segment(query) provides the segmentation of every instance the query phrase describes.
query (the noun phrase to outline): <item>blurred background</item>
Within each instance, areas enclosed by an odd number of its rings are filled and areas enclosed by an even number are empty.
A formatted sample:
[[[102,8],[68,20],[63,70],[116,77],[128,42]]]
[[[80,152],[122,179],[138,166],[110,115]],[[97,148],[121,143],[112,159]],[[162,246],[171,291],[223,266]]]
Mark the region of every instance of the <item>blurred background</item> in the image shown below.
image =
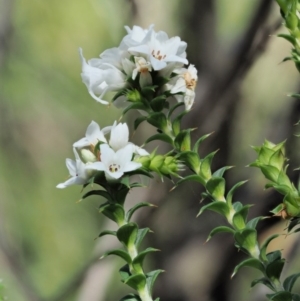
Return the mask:
[[[294,169],[299,166],[299,142],[295,136],[300,108],[299,101],[287,97],[287,93],[299,91],[298,74],[292,63],[280,63],[289,53],[290,47],[287,42],[276,37],[277,32],[286,32],[281,26],[279,10],[274,0],[185,0],[134,0],[40,1],[0,0],[0,275],[8,301],[107,301],[118,300],[131,290],[120,282],[118,270],[124,263],[116,258],[97,259],[107,250],[118,245],[116,241],[108,237],[95,240],[103,228],[116,228],[97,212],[99,201],[95,198],[76,204],[81,196],[81,187],[75,186],[60,191],[54,187],[67,178],[68,172],[65,166],[65,157],[73,158],[72,144],[84,135],[87,126],[93,119],[104,127],[120,117],[120,112],[113,107],[107,108],[96,103],[89,95],[80,78],[81,68],[77,49],[82,46],[86,58],[96,57],[107,48],[118,46],[125,33],[124,25],[146,27],[155,23],[155,29],[165,31],[171,36],[179,36],[188,43],[188,59],[198,70],[197,96],[193,110],[184,120],[185,125],[197,129],[193,134],[195,139],[209,132],[215,132],[204,144],[200,151],[202,155],[219,148],[214,164],[215,168],[227,165],[236,166],[227,173],[228,188],[239,180],[251,179],[236,195],[239,202],[255,204],[250,216],[269,215],[268,211],[282,200],[276,193],[264,190],[265,181],[258,170],[244,167],[255,159],[255,153],[249,145],[261,145],[265,138],[277,143],[287,138],[287,154],[291,159],[289,174],[296,182],[298,176]],[[243,269],[234,279],[230,279],[234,266],[245,257],[234,249],[232,236],[222,235],[203,245],[211,228],[225,223],[215,214],[207,211],[201,218],[195,219],[200,207],[201,189],[197,185],[185,184],[170,193],[173,183],[166,181],[162,185],[158,179],[149,183],[149,188],[133,190],[128,200],[129,205],[139,201],[148,201],[159,205],[157,209],[142,209],[135,218],[142,227],[148,226],[154,231],[144,243],[162,251],[148,257],[147,269],[163,268],[166,272],[157,279],[154,295],[165,301],[242,301],[263,300],[268,291],[260,285],[250,290],[250,283],[258,274],[250,269]],[[299,271],[300,262],[297,258],[298,244],[297,234],[275,240],[271,248],[284,249],[284,254],[289,257],[284,274]],[[273,217],[259,225],[260,240],[275,232],[284,233],[285,223]],[[131,139],[140,145],[153,129],[143,124]],[[148,146],[149,152],[158,145],[154,143]],[[134,114],[126,118],[131,126]],[[161,144],[158,149],[163,152],[167,146]]]

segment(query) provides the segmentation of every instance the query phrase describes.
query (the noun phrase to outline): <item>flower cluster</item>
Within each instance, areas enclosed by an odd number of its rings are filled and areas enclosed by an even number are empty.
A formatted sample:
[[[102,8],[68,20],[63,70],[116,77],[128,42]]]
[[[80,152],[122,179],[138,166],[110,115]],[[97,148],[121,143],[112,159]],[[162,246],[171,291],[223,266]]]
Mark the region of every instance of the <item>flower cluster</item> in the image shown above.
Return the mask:
[[[190,110],[194,101],[197,78],[197,69],[191,64],[187,69],[183,66],[188,64],[185,51],[187,44],[178,37],[169,38],[167,34],[163,31],[155,32],[152,24],[148,29],[143,29],[139,26],[135,26],[131,29],[126,26],[127,34],[122,40],[119,47],[108,49],[100,54],[100,58],[95,58],[91,59],[87,62],[83,55],[82,49],[79,50],[82,64],[82,79],[92,97],[97,101],[108,106],[108,101],[104,99],[105,94],[110,91],[116,92],[127,91],[133,91],[157,85],[157,77],[166,79],[161,86],[160,93],[168,96],[174,95],[178,102],[184,102],[186,110]],[[124,100],[120,93],[120,101]]]
[[[83,185],[89,182],[90,179],[93,178],[98,171],[104,172],[105,176],[108,181],[115,181],[120,178],[125,172],[129,172],[140,168],[142,164],[131,160],[136,156],[146,156],[150,154],[147,151],[129,142],[129,131],[126,123],[114,123],[112,126],[106,127],[101,130],[99,126],[96,122],[92,121],[86,131],[85,137],[81,139],[73,144],[73,149],[75,156],[75,161],[70,159],[66,159],[66,165],[69,171],[71,177],[66,181],[57,185],[57,188],[64,188],[74,184]],[[104,135],[110,133],[110,138],[108,141]]]

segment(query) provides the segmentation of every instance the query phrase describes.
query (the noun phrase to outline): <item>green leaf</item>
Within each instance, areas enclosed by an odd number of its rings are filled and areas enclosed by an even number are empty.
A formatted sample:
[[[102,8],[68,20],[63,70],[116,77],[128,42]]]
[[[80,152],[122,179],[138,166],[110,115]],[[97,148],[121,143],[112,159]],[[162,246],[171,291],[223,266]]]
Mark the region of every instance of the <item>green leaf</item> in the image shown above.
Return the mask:
[[[259,221],[263,219],[264,217],[259,216],[259,217],[254,218],[247,222],[246,227],[249,228],[255,229]]]
[[[289,223],[288,228],[288,232],[291,232],[292,229],[300,224],[300,217],[294,217],[294,219],[293,217]]]
[[[143,103],[133,103],[131,104],[124,109],[122,115],[125,115],[128,111],[133,110],[142,110],[147,112],[148,109],[147,108]]]
[[[225,179],[220,177],[211,177],[206,184],[206,188],[207,190],[214,198],[215,199],[219,201],[224,201],[225,187]]]
[[[102,259],[110,255],[115,255],[123,259],[129,264],[131,263],[131,258],[129,254],[125,250],[121,249],[114,249],[116,250],[112,250],[105,253],[100,259]]]
[[[186,129],[188,130],[183,130],[177,134],[177,135],[174,141],[174,144],[177,149],[183,152],[185,151],[189,151],[191,147],[190,145],[191,143],[191,139],[190,135],[191,129]]]
[[[296,281],[300,276],[300,273],[296,273],[296,274],[291,275],[284,280],[283,285],[284,289],[287,291],[291,292],[294,285]]]
[[[246,224],[247,217],[249,209],[253,205],[245,205],[238,211],[233,215],[233,219],[232,220],[234,225],[237,229],[241,229],[245,228]]]
[[[126,215],[126,221],[129,222],[131,218],[135,211],[139,209],[139,208],[146,207],[156,207],[156,206],[150,203],[146,202],[141,202],[143,203],[139,203],[134,206],[129,210],[128,211]]]
[[[300,301],[300,295],[298,294],[292,294],[293,299],[291,300],[296,301]]]
[[[150,294],[152,294],[154,284],[156,279],[160,273],[164,272],[164,270],[158,269],[160,270],[155,270],[150,272],[146,274],[147,284]]]
[[[198,154],[194,152],[190,151],[185,151],[187,152],[182,152],[180,153],[178,158],[179,160],[184,162],[187,166],[197,174],[199,173],[200,169],[200,159]]]
[[[284,291],[283,291],[273,294],[271,298],[270,299],[270,300],[277,301],[293,301],[292,294],[288,292]]]
[[[225,226],[221,226],[214,228],[210,233],[208,236],[208,237],[206,241],[207,242],[216,234],[220,233],[224,233],[225,232],[234,234],[235,232],[235,230],[229,227]]]
[[[134,246],[137,236],[138,231],[138,227],[136,223],[128,223],[119,228],[119,229],[117,232],[117,236],[120,242],[123,243],[124,246],[129,249],[130,247]]]
[[[251,284],[251,287],[253,287],[258,284],[263,284],[269,288],[274,291],[274,288],[271,282],[268,278],[263,277],[263,278],[253,280]]]
[[[212,133],[208,133],[210,134],[207,134],[199,138],[196,142],[193,147],[193,151],[197,153],[198,153],[198,151],[199,147],[204,140],[209,137]]]
[[[291,191],[291,187],[284,185],[278,185],[274,183],[269,183],[265,185],[265,187],[266,189],[272,187],[276,190],[283,195],[285,195]]]
[[[175,110],[179,107],[184,105],[184,102],[179,102],[181,103],[178,103],[170,108],[170,109],[168,113],[168,119],[169,119]]]
[[[138,295],[134,294],[129,294],[125,296],[121,299],[119,300],[122,301],[142,301],[140,297]]]
[[[262,260],[267,261],[268,261],[267,257],[266,252],[268,246],[271,241],[279,236],[278,234],[275,234],[271,236],[266,239],[266,240],[261,247],[260,252],[260,256]]]
[[[101,237],[107,235],[111,235],[116,236],[116,231],[104,230],[106,231],[102,231],[99,235],[98,237]]]
[[[111,195],[106,191],[104,190],[93,190],[91,191],[90,191],[86,193],[82,196],[82,199],[84,199],[90,196],[95,195],[101,196],[108,200],[108,201],[112,201]]]
[[[173,141],[171,137],[170,138],[167,134],[161,133],[160,134],[156,134],[148,138],[145,143],[146,144],[150,142],[155,140],[159,140],[170,144],[173,145]]]
[[[123,208],[121,205],[117,204],[106,204],[108,203],[101,205],[99,208],[99,212],[104,214],[107,217],[115,222],[119,225],[122,225],[124,222],[125,217],[125,213]]]
[[[234,185],[227,194],[226,199],[226,200],[228,204],[232,204],[232,200],[234,192],[241,186],[247,182],[247,180],[245,181],[241,181]]]
[[[126,281],[125,279],[124,283],[136,290],[139,291],[143,290],[146,284],[146,277],[142,274],[137,274],[130,276]]]
[[[266,275],[273,281],[277,280],[278,282],[280,278],[280,277],[285,261],[284,259],[279,259],[270,263],[266,266]]]
[[[224,172],[232,168],[232,166],[226,166],[224,167],[219,169],[212,174],[213,177],[222,177],[224,174]]]
[[[139,229],[137,235],[137,236],[135,243],[137,249],[140,245],[142,241],[145,236],[150,230],[149,228],[142,228],[144,229]]]
[[[125,279],[127,279],[132,275],[130,271],[130,268],[128,264],[124,265],[124,266],[120,268],[119,273],[121,277],[121,281],[123,282],[127,280]]]
[[[167,126],[168,122],[166,117],[164,113],[160,112],[156,112],[158,113],[153,113],[147,117],[147,122],[157,128],[163,131],[167,128]]]
[[[280,171],[275,167],[270,165],[261,165],[260,168],[265,177],[269,180],[274,182],[278,182],[277,181],[279,174]]]
[[[264,272],[264,267],[262,263],[257,259],[253,258],[250,258],[243,261],[235,267],[235,268],[231,276],[231,278],[233,278],[239,270],[243,267],[251,267],[260,270],[263,274]]]
[[[184,116],[189,112],[185,111],[183,112],[176,117],[172,122],[172,128],[175,135],[178,135],[180,131],[181,121]]]
[[[143,116],[136,118],[134,122],[134,130],[136,130],[141,123],[146,120],[147,120],[147,117],[146,116]]]
[[[176,183],[176,187],[177,186],[185,182],[190,181],[195,181],[202,184],[203,185],[205,185],[205,181],[204,180],[201,176],[195,175],[190,175],[180,180]]]
[[[206,156],[205,158],[201,160],[200,171],[199,175],[203,177],[205,180],[209,180],[211,177],[211,166],[212,160],[217,151],[215,151]]]
[[[296,40],[293,36],[285,34],[279,34],[276,36],[283,38],[289,42],[294,46],[295,46],[297,42],[296,41]]]
[[[280,259],[281,259],[282,254],[281,253],[279,250],[275,250],[277,251],[269,252],[267,255],[267,261],[270,263],[274,261],[276,261]]]
[[[143,273],[143,267],[142,269],[144,258],[145,260],[146,255],[148,255],[150,253],[160,251],[157,249],[151,248],[147,248],[147,249],[141,252],[136,256],[132,262],[132,265],[133,267],[137,273]]]
[[[197,216],[197,217],[202,214],[205,210],[210,210],[218,213],[226,217],[229,215],[229,209],[228,205],[224,202],[220,201],[214,201],[202,207],[199,212]]]
[[[150,105],[153,110],[153,111],[157,112],[161,112],[164,108],[166,101],[166,95],[163,94],[159,96],[152,99],[150,103]]]
[[[249,253],[253,256],[257,255],[257,233],[255,229],[247,228],[244,229],[236,232],[234,236],[235,240],[237,243],[238,247]]]

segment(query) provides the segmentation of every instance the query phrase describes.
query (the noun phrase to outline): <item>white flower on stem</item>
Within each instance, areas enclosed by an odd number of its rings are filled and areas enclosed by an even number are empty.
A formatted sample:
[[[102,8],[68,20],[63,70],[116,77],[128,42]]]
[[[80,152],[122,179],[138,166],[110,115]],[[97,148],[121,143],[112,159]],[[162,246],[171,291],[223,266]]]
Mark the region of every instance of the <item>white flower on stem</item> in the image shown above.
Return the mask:
[[[111,130],[109,144],[111,148],[115,151],[117,151],[129,145],[132,147],[132,152],[140,156],[146,156],[150,154],[145,150],[137,146],[130,142],[129,141],[129,131],[128,127],[126,123],[120,123],[118,124],[115,122],[112,127]]]
[[[195,93],[194,91],[196,87],[198,77],[197,76],[197,69],[193,66],[195,65],[190,65],[187,69],[185,68],[180,69],[174,72],[178,73],[178,75],[171,79],[170,83],[166,85],[168,90],[169,89],[171,94],[175,94],[174,96],[177,100],[179,102],[184,102],[185,104],[186,110],[190,110],[194,102],[195,97]],[[181,93],[182,94],[177,94],[177,93]]]
[[[100,141],[106,143],[107,143],[107,141],[104,135],[110,132],[112,126],[110,126],[106,127],[101,130],[99,125],[94,121],[92,121],[87,128],[84,139],[82,138],[73,144],[73,147],[80,148],[86,147],[91,145],[94,146]]]
[[[79,52],[82,64],[82,71],[81,76],[83,82],[86,86],[90,95],[97,101],[103,104],[109,104],[109,102],[103,99],[104,95],[109,91],[116,91],[124,87],[126,83],[125,84],[126,76],[121,71],[111,64],[107,63],[100,64],[99,67],[94,67],[89,61],[88,64],[83,56],[82,50],[80,47]],[[96,63],[92,61],[93,64],[96,65]]]
[[[79,156],[75,149],[74,148],[75,161],[71,159],[66,159],[66,165],[69,171],[70,177],[69,179],[64,182],[57,185],[56,187],[62,189],[67,187],[71,185],[82,185],[86,184],[93,174],[94,173],[89,170],[87,170],[87,164],[85,164],[81,161]]]
[[[127,50],[130,47],[135,46],[146,43],[150,38],[153,31],[153,30],[154,24],[150,25],[148,29],[144,29],[138,26],[134,26],[131,30],[128,26],[124,26],[128,34],[124,37],[121,43],[119,48]]]
[[[136,68],[133,70],[132,77],[133,80],[137,77],[138,73],[140,74],[139,83],[141,87],[151,86],[152,84],[152,78],[150,72],[152,71],[152,67],[150,62],[145,60],[145,58],[141,57],[134,57],[135,65]]]
[[[131,145],[126,145],[125,147],[118,150],[116,152],[106,144],[102,144],[100,147],[101,157],[101,161],[93,163],[88,165],[88,168],[105,172],[105,177],[106,175],[107,180],[115,180],[120,178],[125,172],[129,172],[137,169],[141,167],[141,163],[134,162],[132,161],[133,153],[133,149]]]
[[[131,47],[127,50],[134,55],[138,56],[143,54],[149,62],[150,61],[153,68],[156,71],[164,69],[170,63],[177,63],[181,65],[188,64],[185,51],[186,43],[182,41],[179,37],[174,37],[169,40],[168,35],[164,32],[160,32],[156,33],[152,31],[150,40],[143,44],[136,46]]]

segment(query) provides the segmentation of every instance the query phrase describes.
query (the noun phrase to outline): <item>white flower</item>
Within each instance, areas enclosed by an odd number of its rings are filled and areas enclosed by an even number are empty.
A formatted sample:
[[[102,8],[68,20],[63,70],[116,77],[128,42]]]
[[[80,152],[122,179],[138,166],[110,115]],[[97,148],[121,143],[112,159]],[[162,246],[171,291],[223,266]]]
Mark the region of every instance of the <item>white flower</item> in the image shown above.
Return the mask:
[[[146,43],[150,38],[153,31],[153,30],[154,24],[150,25],[148,29],[144,29],[138,26],[134,26],[131,30],[128,26],[124,26],[128,34],[124,37],[121,43],[119,48],[127,50],[130,47],[135,46]]]
[[[136,68],[133,70],[132,77],[133,81],[139,73],[140,74],[139,83],[141,87],[150,86],[152,85],[152,78],[150,73],[152,70],[151,64],[148,60],[147,62],[143,57],[134,57],[135,65]]]
[[[137,56],[140,55],[145,55],[146,59],[151,62],[151,64],[154,70],[161,70],[166,67],[170,63],[178,63],[182,65],[188,63],[185,51],[186,47],[186,43],[181,41],[179,37],[174,37],[169,39],[167,34],[163,31],[156,33],[151,30],[151,37],[149,41],[140,45],[131,47],[127,50],[131,53]]]
[[[184,102],[185,104],[186,110],[190,110],[194,102],[195,97],[195,93],[194,90],[195,90],[198,77],[197,76],[197,69],[193,66],[195,65],[191,65],[187,68],[189,69],[183,68],[174,72],[178,73],[178,75],[171,79],[170,83],[167,85],[167,89],[169,89],[171,94],[176,94],[177,94],[173,96],[177,99],[178,102]],[[180,95],[176,93],[181,93]]]
[[[98,68],[92,65],[97,65],[97,62],[94,61],[87,63],[85,58],[83,56],[82,50],[80,47],[79,51],[82,64],[82,71],[81,75],[83,83],[85,84],[91,96],[97,101],[103,104],[109,104],[109,102],[102,99],[108,91],[115,91],[124,87],[125,85],[126,76],[121,71],[111,64],[107,63],[99,64]]]
[[[101,161],[89,164],[88,168],[97,170],[104,171],[106,176],[107,180],[114,180],[118,179],[126,172],[132,171],[137,169],[141,167],[141,163],[134,162],[132,161],[133,151],[131,145],[127,145],[123,148],[120,149],[116,152],[112,149],[106,144],[102,144],[100,147],[101,157]]]
[[[98,124],[94,121],[92,121],[89,125],[86,131],[85,137],[79,140],[73,144],[73,147],[80,148],[86,147],[91,145],[94,146],[100,141],[106,143],[107,143],[107,141],[104,135],[108,133],[111,130],[112,126],[106,127],[101,130]]]
[[[120,123],[118,124],[115,122],[112,127],[111,130],[109,144],[114,151],[118,151],[126,146],[130,145],[132,149],[132,152],[141,156],[145,156],[150,154],[145,150],[137,146],[130,142],[129,141],[129,131],[128,127],[126,123]]]
[[[71,185],[82,185],[86,184],[89,179],[94,174],[90,172],[92,171],[87,170],[87,165],[83,163],[80,159],[78,154],[74,148],[75,161],[70,159],[66,159],[66,165],[69,171],[69,173],[71,177],[66,181],[57,185],[56,187],[61,189]]]

